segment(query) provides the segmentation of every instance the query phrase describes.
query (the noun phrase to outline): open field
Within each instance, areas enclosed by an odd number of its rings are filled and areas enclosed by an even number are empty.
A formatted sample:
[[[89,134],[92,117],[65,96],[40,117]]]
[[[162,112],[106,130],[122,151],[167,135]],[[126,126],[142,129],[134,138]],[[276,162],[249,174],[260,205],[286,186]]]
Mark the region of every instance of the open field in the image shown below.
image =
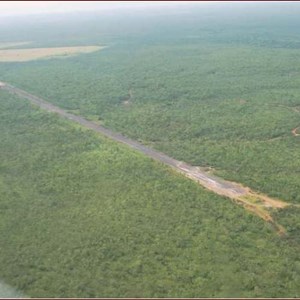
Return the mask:
[[[276,235],[270,225],[233,203],[202,188],[188,179],[128,148],[104,138],[71,122],[41,111],[1,90],[0,95],[0,139],[0,185],[1,191],[0,208],[0,232],[1,236],[0,279],[31,297],[196,297],[200,295],[204,297],[299,297],[299,238],[297,234],[283,238]],[[288,225],[284,208],[277,217]],[[294,229],[299,222],[295,214],[292,223]]]
[[[83,53],[89,53],[101,50],[104,47],[96,46],[80,46],[78,47],[63,47],[43,48],[39,48],[17,49],[10,49],[0,50],[0,62],[22,62],[48,58],[64,58],[76,55]]]

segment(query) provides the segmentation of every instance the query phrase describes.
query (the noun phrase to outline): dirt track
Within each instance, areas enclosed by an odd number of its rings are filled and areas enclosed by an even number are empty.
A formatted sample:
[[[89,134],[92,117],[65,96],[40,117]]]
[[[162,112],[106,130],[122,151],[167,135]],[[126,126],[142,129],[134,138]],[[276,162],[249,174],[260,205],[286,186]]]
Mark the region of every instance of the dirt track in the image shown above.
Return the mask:
[[[12,93],[27,99],[41,108],[50,112],[54,112],[64,117],[81,124],[82,125],[93,130],[101,133],[110,138],[127,145],[145,154],[150,157],[167,165],[180,172],[185,174],[189,177],[198,181],[205,187],[214,191],[219,194],[231,197],[247,195],[247,189],[235,183],[229,182],[208,174],[192,166],[172,158],[158,151],[145,146],[140,143],[126,137],[118,133],[112,131],[82,117],[69,113],[62,109],[49,103],[42,99],[10,85],[6,84],[1,88]]]
[[[292,134],[295,136],[300,136],[300,132],[299,134],[298,132],[300,128],[300,127],[297,127],[292,130]]]
[[[247,209],[252,211],[265,220],[271,222],[273,222],[272,218],[267,208],[282,208],[290,204],[276,199],[272,199],[268,196],[257,193],[248,188],[236,183],[227,181],[203,171],[198,168],[170,157],[158,151],[143,145],[142,144],[104,127],[86,119],[80,116],[74,115],[60,108],[49,103],[42,99],[9,84],[0,82],[0,88],[14,94],[27,99],[32,103],[49,112],[53,112],[82,125],[87,128],[91,129],[104,135],[114,140],[127,145],[132,148],[141,152],[157,161],[169,166],[188,177],[217,194],[228,197],[243,205]],[[277,226],[279,231],[283,230]]]

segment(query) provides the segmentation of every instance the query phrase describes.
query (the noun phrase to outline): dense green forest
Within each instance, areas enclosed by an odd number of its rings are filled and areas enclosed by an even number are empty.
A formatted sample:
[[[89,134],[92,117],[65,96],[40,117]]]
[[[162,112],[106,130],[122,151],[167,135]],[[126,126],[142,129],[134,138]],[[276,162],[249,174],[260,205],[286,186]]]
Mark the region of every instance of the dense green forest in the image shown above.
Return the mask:
[[[26,102],[0,91],[0,140],[0,185],[1,189],[0,208],[0,233],[1,237],[0,274],[1,279],[32,297],[261,297],[299,297],[300,264],[298,236],[279,237],[267,223],[228,200],[205,190],[193,182],[144,156],[59,117],[36,109]],[[295,217],[292,226],[298,222]]]
[[[33,297],[300,297],[300,208],[295,206],[272,211],[273,219],[286,228],[286,235],[279,237],[272,226],[231,201],[207,191],[195,183],[142,155],[55,115],[43,112],[0,89],[0,280]],[[79,114],[162,151],[177,159],[199,166],[211,167],[216,174],[291,203],[300,204],[300,136],[293,136],[292,130],[300,126],[300,17],[300,3],[229,3],[201,6],[196,3],[176,8],[126,12],[118,14],[86,13],[62,15],[21,17],[17,19],[0,18],[0,42],[32,42],[18,48],[94,45],[108,46],[101,51],[62,59],[45,59],[19,63],[0,63],[0,79],[22,88],[74,113]]]
[[[15,30],[11,38],[21,40],[30,28],[32,44],[27,47],[90,44],[107,45],[107,49],[91,54],[87,54],[63,60],[43,60],[24,63],[0,63],[0,78],[45,98],[49,101],[94,120],[163,151],[176,158],[195,165],[213,167],[217,174],[286,201],[300,204],[300,165],[299,138],[292,135],[291,131],[300,125],[300,79],[299,75],[300,59],[299,47],[300,37],[295,29],[299,24],[299,4],[272,4],[271,8],[262,4],[245,6],[240,3],[234,9],[229,5],[219,9],[211,5],[202,10],[198,7],[182,10],[182,14],[164,11],[159,14],[150,13],[130,14],[112,16],[83,14],[81,18],[70,15],[69,19],[57,18],[55,25],[46,18],[40,27],[36,28],[37,21],[30,23],[17,34]],[[9,38],[0,30],[4,40]]]

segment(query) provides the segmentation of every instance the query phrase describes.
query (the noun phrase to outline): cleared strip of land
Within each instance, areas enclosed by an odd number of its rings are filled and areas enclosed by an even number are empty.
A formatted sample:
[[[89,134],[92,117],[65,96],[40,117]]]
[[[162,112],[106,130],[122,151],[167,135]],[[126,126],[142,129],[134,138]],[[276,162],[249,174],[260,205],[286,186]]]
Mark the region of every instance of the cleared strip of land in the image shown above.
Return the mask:
[[[5,49],[0,50],[0,62],[23,62],[28,61],[45,58],[53,58],[51,57],[62,58],[67,57],[83,53],[89,53],[97,51],[102,49],[105,47],[97,46],[79,46],[77,47],[65,47],[43,48],[39,48],[17,49]]]
[[[114,140],[127,145],[132,148],[141,152],[148,156],[169,166],[193,180],[199,183],[204,187],[219,195],[228,197],[241,204],[247,209],[253,212],[265,220],[273,224],[276,229],[280,234],[284,233],[284,229],[279,225],[274,222],[268,208],[283,208],[289,205],[289,203],[263,195],[253,191],[249,188],[241,185],[237,183],[224,180],[216,176],[211,175],[197,167],[193,166],[170,157],[163,153],[143,145],[140,143],[108,129],[104,127],[77,115],[74,115],[54,105],[49,103],[44,100],[25,91],[6,83],[0,82],[0,88],[26,99],[27,99],[32,103],[47,111],[56,113],[64,117],[80,124],[87,128],[91,129],[104,135]]]

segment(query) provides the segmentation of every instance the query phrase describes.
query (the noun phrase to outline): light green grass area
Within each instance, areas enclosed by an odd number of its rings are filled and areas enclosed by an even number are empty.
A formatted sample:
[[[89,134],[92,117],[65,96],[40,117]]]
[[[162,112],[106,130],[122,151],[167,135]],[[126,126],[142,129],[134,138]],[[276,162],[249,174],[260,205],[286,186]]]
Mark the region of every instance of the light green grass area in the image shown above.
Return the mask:
[[[72,123],[36,109],[26,102],[0,91],[0,190],[0,234],[1,238],[0,277],[7,283],[32,297],[263,297],[299,297],[299,268],[298,243],[293,237],[279,238],[269,225],[230,201],[206,191],[195,183],[144,156]]]

